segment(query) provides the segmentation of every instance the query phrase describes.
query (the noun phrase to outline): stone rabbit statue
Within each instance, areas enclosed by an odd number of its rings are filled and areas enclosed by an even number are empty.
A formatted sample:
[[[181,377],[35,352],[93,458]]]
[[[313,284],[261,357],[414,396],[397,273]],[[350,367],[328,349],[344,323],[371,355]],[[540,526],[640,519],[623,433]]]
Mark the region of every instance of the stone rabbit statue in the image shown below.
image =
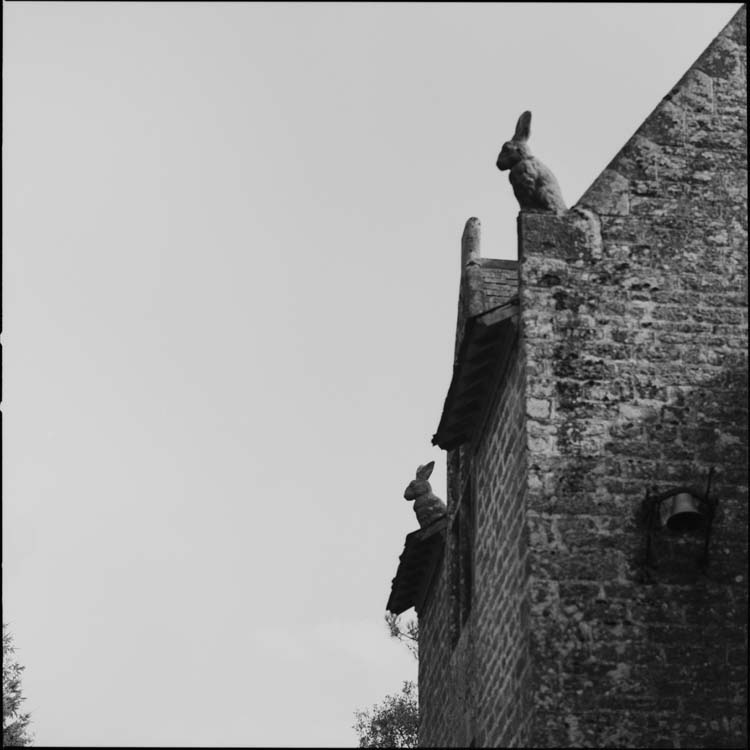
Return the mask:
[[[434,460],[425,465],[420,465],[416,471],[416,478],[409,483],[404,492],[404,498],[408,501],[414,500],[414,509],[421,528],[423,529],[447,515],[447,509],[445,503],[432,493],[432,488],[428,480],[434,468]]]
[[[530,133],[531,111],[524,111],[517,121],[515,132],[511,140],[504,143],[495,165],[502,171],[510,169],[509,179],[521,210],[537,210],[561,213],[567,210],[557,180],[548,167],[531,154],[527,144]]]

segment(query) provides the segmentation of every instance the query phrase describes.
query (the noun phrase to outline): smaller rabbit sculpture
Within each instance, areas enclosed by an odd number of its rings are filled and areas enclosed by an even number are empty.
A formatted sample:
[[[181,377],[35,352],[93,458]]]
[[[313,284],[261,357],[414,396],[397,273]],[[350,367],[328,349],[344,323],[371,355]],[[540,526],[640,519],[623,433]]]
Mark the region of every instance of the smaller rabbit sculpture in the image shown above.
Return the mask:
[[[434,460],[425,465],[420,465],[416,471],[416,478],[409,483],[404,492],[404,498],[408,501],[414,501],[414,509],[421,528],[426,528],[436,521],[446,516],[447,510],[445,503],[432,492],[431,486],[428,480],[434,468]]]
[[[567,211],[557,180],[549,168],[532,155],[527,144],[530,133],[531,111],[524,111],[517,121],[515,132],[511,140],[504,143],[495,164],[500,171],[510,170],[509,179],[521,210],[549,211],[559,213]]]

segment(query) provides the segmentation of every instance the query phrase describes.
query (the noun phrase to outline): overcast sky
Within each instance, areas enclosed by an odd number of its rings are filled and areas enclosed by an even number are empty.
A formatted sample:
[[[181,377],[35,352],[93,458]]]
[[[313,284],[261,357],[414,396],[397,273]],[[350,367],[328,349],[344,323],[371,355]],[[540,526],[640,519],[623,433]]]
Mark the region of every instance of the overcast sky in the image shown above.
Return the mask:
[[[402,494],[418,463],[436,460],[433,488],[445,498],[445,455],[431,446],[452,372],[461,234],[467,217],[481,218],[483,256],[515,259],[517,204],[495,157],[524,108],[533,111],[531,148],[555,173],[571,206],[736,11],[740,4],[443,4],[37,3],[4,3],[3,192],[3,616],[15,636],[37,743],[61,745],[354,745],[353,715],[416,677],[416,665],[403,646],[389,639],[382,618],[404,538],[418,523]]]

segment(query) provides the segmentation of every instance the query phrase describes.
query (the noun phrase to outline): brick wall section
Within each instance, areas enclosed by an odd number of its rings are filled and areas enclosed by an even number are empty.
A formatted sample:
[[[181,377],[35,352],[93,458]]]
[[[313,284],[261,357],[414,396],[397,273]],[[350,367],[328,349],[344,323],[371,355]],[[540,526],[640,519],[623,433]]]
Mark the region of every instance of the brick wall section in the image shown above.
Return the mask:
[[[472,475],[476,489],[476,543],[474,561],[474,591],[472,611],[454,648],[451,639],[453,595],[449,588],[451,555],[450,534],[441,570],[420,617],[420,746],[466,747],[473,741],[479,747],[528,746],[531,717],[531,695],[528,635],[525,504],[525,437],[523,429],[523,370],[516,341],[505,371],[499,374],[487,411],[487,421],[472,445],[464,446],[448,453],[448,502],[451,521],[466,482]]]
[[[460,282],[455,349],[457,355],[465,328],[466,321],[470,317],[469,302],[470,290],[476,290],[474,301],[478,308],[473,314],[490,309],[509,302],[518,295],[518,261],[484,258],[475,258],[473,262],[463,269]]]
[[[480,268],[485,300],[485,309],[490,309],[498,305],[505,304],[518,295],[518,263],[514,260],[509,260],[482,258]]]
[[[450,609],[448,585],[448,561],[445,554],[435,577],[430,593],[419,615],[419,645],[420,655],[418,669],[419,701],[420,712],[419,747],[434,747],[447,745],[446,739],[453,736],[452,715],[446,708],[455,705],[454,686],[450,679],[449,661],[450,657]]]
[[[634,135],[572,211],[563,216],[524,213],[519,216],[521,319],[526,385],[530,615],[534,720],[530,743],[534,746],[746,747],[747,669],[747,182],[745,12],[743,8]],[[713,493],[720,499],[706,574],[697,567],[698,540],[661,540],[657,550],[658,567],[649,574],[642,565],[645,535],[639,511],[647,486],[703,483],[712,464],[718,469]]]
[[[494,738],[503,737],[518,743],[529,734],[527,707],[530,703],[527,636],[528,605],[524,605],[524,548],[523,500],[520,488],[524,474],[522,463],[524,445],[519,352],[516,342],[505,372],[498,372],[493,391],[488,397],[487,421],[473,443],[448,452],[448,484],[447,501],[451,522],[468,478],[474,473],[476,488],[476,538],[474,607],[454,648],[452,641],[453,593],[450,589],[451,537],[447,533],[445,554],[419,618],[420,632],[419,692],[420,708],[420,746],[468,746],[473,740],[478,746],[499,744]],[[518,296],[518,263],[514,261],[481,258],[476,254],[463,270],[459,295],[456,346],[457,352],[470,314],[468,299],[473,292],[474,314],[508,302]],[[498,504],[494,499],[499,491],[506,499]]]
[[[475,565],[476,577],[473,619],[475,657],[474,664],[475,703],[474,731],[477,747],[528,747],[531,722],[531,695],[529,649],[529,609],[527,595],[527,533],[525,521],[525,490],[526,478],[522,367],[516,342],[504,379],[500,381],[485,429],[478,437],[471,461],[476,487],[477,528]]]

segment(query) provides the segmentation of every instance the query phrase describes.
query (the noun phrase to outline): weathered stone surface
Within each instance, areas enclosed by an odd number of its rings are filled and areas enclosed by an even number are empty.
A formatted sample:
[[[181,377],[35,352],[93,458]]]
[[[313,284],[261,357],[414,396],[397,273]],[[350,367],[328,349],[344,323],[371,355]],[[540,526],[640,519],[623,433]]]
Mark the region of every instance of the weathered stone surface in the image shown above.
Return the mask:
[[[735,29],[744,24],[744,9],[660,105],[579,202],[599,217],[586,235],[569,217],[521,216],[519,229],[527,411],[529,564],[535,600],[531,606],[531,659],[535,666],[533,687],[536,716],[530,741],[537,746],[742,746],[746,741],[746,621],[738,621],[735,601],[746,601],[747,519],[747,209],[746,120],[719,117],[717,109],[745,112],[746,98]],[[721,498],[708,571],[701,573],[694,543],[684,539],[660,538],[656,552],[660,564],[643,583],[643,525],[638,513],[646,488],[704,481],[711,464],[719,470],[715,493]],[[554,447],[540,438],[554,431]]]
[[[479,219],[473,217],[467,220],[461,241],[463,303],[465,307],[465,317],[471,317],[479,314],[486,309],[481,270],[480,241],[480,235],[481,225]]]
[[[620,215],[627,215],[630,211],[630,182],[617,172],[611,169],[607,169],[601,174],[579,202],[578,206],[595,206],[599,214]],[[655,186],[651,186],[647,183],[638,182],[640,188],[639,195],[655,195]]]
[[[748,503],[747,222],[745,15],[744,7],[637,131],[575,207],[563,215],[522,212],[518,222],[520,332],[474,440],[448,453],[448,517],[450,525],[469,486],[475,489],[474,599],[470,614],[456,638],[456,550],[448,534],[446,553],[420,617],[420,742],[421,746],[580,747],[742,747],[747,745],[747,507]],[[642,502],[646,489],[704,482],[710,466],[717,468],[712,494],[719,499],[708,569],[701,570],[694,538],[659,536],[654,543],[655,569],[645,568]],[[502,268],[478,257],[483,305],[514,296],[515,267]],[[459,304],[458,340],[467,319],[464,304]]]
[[[522,210],[526,210],[563,213],[566,209],[559,185],[552,171],[538,159],[532,155],[528,145],[530,132],[531,112],[525,111],[518,119],[514,135],[511,140],[505,142],[497,159],[496,165],[501,171],[510,170],[509,178],[515,196]]]
[[[431,486],[428,480],[434,468],[434,461],[417,467],[415,479],[411,481],[404,491],[404,498],[408,501],[414,501],[414,510],[421,528],[426,528],[447,515],[446,504],[432,492]]]

